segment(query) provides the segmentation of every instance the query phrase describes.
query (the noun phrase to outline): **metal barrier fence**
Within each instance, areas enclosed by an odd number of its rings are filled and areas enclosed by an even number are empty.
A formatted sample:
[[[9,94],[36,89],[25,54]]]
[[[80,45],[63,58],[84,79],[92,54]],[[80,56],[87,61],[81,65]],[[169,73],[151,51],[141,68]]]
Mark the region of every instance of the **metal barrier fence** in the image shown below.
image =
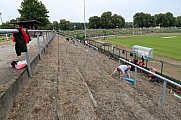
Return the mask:
[[[42,33],[43,39],[44,47],[47,46],[47,48],[50,41],[56,34],[57,33],[53,30],[28,30],[29,33],[33,33],[32,32],[36,34],[37,40],[38,53],[40,60],[42,57],[40,47],[40,42],[39,38],[41,32]],[[28,71],[29,78],[30,77],[32,77],[32,72],[30,64],[30,61],[29,50],[27,46],[26,58]],[[20,32],[16,29],[0,29],[0,34],[16,33]]]
[[[181,76],[180,71],[181,73],[181,66],[179,65],[174,65],[170,63],[166,62],[164,62],[161,60],[156,59],[152,58],[154,59],[145,59],[145,68],[147,68],[154,67],[157,71],[157,73],[177,83],[180,83],[181,85],[181,79],[180,81]],[[140,59],[140,58],[131,52],[127,50],[115,47],[110,44],[101,43],[94,40],[92,39],[94,38],[89,38],[88,41],[88,43],[98,48],[99,52],[100,52],[108,56],[110,53],[112,54],[114,59],[118,60],[119,58],[123,58],[129,60],[133,60],[135,58]],[[72,38],[71,36],[67,36],[66,34],[60,33],[58,33],[64,36],[66,36]],[[172,88],[174,88],[176,87],[169,84]],[[78,40],[81,41],[85,41],[83,40]]]
[[[135,66],[135,76],[134,74],[135,80],[134,78],[135,82],[134,85],[136,85],[137,77],[137,68],[138,68],[148,73],[152,74],[156,76],[164,81],[162,91],[161,103],[161,107],[164,108],[164,103],[166,88],[167,82],[176,86],[180,88],[181,88],[181,85],[166,78],[157,74],[150,71],[141,67],[130,62],[125,59],[121,58],[119,58],[119,65],[121,62],[120,61],[126,62],[127,63],[133,66]]]
[[[135,58],[137,57],[135,55],[131,56],[130,53],[132,53],[123,49],[118,48],[113,46],[107,45],[109,44],[105,44],[92,40],[88,40],[88,45],[92,47],[92,48],[96,48],[96,51],[101,52],[104,54],[108,55],[111,52],[114,58],[116,58],[119,62],[119,66],[121,63],[120,61],[122,61],[129,64],[133,66],[135,66],[134,77],[134,84],[136,87],[137,77],[138,79],[137,69],[140,69],[146,73],[152,74],[163,80],[163,85],[161,99],[161,105],[162,109],[164,109],[164,105],[165,99],[166,88],[167,84],[176,86],[181,89],[181,84],[175,82],[163,76],[163,74],[160,75],[152,72],[147,69],[143,68],[137,65],[136,65],[129,61],[128,60]],[[148,59],[146,62],[146,68],[149,66]],[[174,97],[175,96],[179,98],[181,97],[179,96],[178,95],[174,93]],[[163,63],[164,62],[160,61],[162,67],[163,67]],[[80,42],[79,43],[80,45],[81,40],[79,40],[75,39]],[[68,37],[72,38],[69,36],[64,35],[64,36]],[[161,70],[162,72],[162,69]]]
[[[175,82],[163,76],[163,74],[161,74],[160,75],[152,72],[147,69],[141,67],[132,63],[133,62],[127,61],[129,60],[138,57],[134,55],[133,56],[129,55],[132,53],[123,49],[118,48],[113,46],[108,45],[110,44],[105,44],[92,40],[88,40],[88,46],[91,46],[92,48],[96,48],[96,51],[102,52],[104,54],[109,55],[110,51],[112,53],[113,57],[117,59],[119,62],[119,66],[121,63],[120,61],[122,61],[129,64],[133,66],[135,66],[134,80],[134,84],[136,87],[137,78],[138,74],[137,76],[137,70],[138,68],[145,72],[146,73],[152,74],[163,80],[163,85],[161,99],[161,105],[162,109],[164,109],[164,105],[165,99],[166,88],[167,84],[173,85],[178,87],[181,88],[181,84]],[[163,62],[161,61],[156,61],[162,64],[160,64],[162,68],[161,70],[161,73],[162,73],[163,67]],[[147,59],[146,64],[146,68],[148,68],[150,63],[150,60],[149,63]],[[80,40],[78,40],[79,42],[80,45]],[[67,37],[69,37],[68,35]],[[179,95],[178,97],[180,97]]]
[[[163,76],[175,82],[180,83],[181,83],[180,79],[181,77],[181,73],[180,75],[181,70],[181,66],[177,65],[178,66],[170,64],[162,61],[161,60],[153,59],[145,59],[145,68],[147,68],[147,69],[151,67],[152,67],[156,68],[158,73]],[[90,40],[88,40],[90,44],[96,47],[98,47],[100,52],[106,55],[110,55],[108,54],[111,53],[115,59],[119,60],[119,58],[123,58],[129,60],[133,60],[134,58],[138,58],[138,56],[137,56],[131,52],[124,49],[119,48],[112,46],[111,45],[106,43],[102,43],[92,40],[88,39]]]
[[[88,44],[88,46],[92,51],[95,50],[96,52],[96,56],[98,61],[98,52],[99,52],[97,47],[94,46],[90,44]]]

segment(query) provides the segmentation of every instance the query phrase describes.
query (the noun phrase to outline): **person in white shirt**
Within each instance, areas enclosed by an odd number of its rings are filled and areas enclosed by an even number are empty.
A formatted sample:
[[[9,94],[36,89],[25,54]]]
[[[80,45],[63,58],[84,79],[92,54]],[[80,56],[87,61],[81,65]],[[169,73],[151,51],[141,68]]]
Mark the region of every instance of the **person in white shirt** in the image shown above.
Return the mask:
[[[119,65],[119,67],[118,65],[110,76],[113,76],[111,75],[115,74],[116,70],[117,71],[119,72],[121,76],[125,74],[126,74],[129,79],[130,79],[130,71],[131,65]]]

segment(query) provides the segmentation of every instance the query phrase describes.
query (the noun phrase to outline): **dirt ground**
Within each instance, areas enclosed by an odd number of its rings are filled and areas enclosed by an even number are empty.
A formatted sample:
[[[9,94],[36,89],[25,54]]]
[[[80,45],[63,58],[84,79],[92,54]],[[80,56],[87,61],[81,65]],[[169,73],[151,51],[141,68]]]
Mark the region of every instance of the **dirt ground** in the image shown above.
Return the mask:
[[[51,119],[60,120],[149,120],[176,120],[180,119],[181,113],[181,100],[172,96],[174,95],[169,93],[167,88],[165,102],[165,108],[163,111],[160,104],[162,84],[151,84],[148,80],[147,76],[143,76],[139,75],[136,86],[133,86],[124,81],[118,79],[118,74],[111,77],[109,76],[118,64],[117,62],[109,59],[105,55],[99,54],[82,45],[75,46],[71,43],[66,41],[65,38],[56,36],[50,45],[45,55],[38,65],[33,73],[33,78],[30,78],[24,89],[20,92],[15,100],[11,109],[7,117],[8,120],[53,120]],[[133,79],[133,72],[132,77]]]
[[[17,56],[15,50],[15,43],[11,41],[13,40],[10,40],[6,41],[0,42],[0,96],[2,96],[6,90],[10,87],[16,78],[20,75],[23,70],[18,70],[14,69],[11,65],[11,62],[14,61],[25,60],[26,58],[25,52],[24,54],[23,52],[21,56]],[[34,60],[33,59],[38,53],[37,43],[37,39],[36,38],[32,38],[32,40],[28,45],[30,60]],[[41,50],[43,47],[43,40],[41,36],[40,38],[40,42]]]

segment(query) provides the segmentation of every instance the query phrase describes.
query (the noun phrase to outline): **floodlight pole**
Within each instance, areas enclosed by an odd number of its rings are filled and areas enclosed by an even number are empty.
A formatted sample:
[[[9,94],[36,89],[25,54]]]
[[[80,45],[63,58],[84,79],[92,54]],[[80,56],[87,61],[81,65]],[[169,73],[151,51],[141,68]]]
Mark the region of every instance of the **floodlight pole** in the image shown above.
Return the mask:
[[[85,16],[85,0],[84,1],[84,27],[85,39],[86,41],[86,29]]]
[[[2,25],[3,21],[2,23],[2,18],[1,14],[3,13],[0,13],[1,25]]]

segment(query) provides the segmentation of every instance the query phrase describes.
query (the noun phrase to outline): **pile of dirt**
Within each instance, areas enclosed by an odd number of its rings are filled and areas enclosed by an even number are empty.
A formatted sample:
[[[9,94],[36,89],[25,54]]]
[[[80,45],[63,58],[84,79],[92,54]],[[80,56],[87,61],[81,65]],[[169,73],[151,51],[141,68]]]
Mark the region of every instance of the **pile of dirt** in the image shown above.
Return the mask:
[[[124,81],[118,79],[118,75],[110,76],[110,75],[118,63],[107,58],[106,56],[91,50],[88,47],[80,45],[76,46],[67,41],[62,37],[56,37],[52,42],[47,52],[42,60],[38,65],[33,73],[33,78],[28,80],[29,81],[24,88],[18,95],[13,104],[13,106],[8,115],[8,120],[15,119],[21,120],[30,119],[44,119],[48,120],[52,119],[87,120],[91,119],[96,120],[96,119],[121,120],[132,119],[145,120],[149,119],[153,120],[160,119],[171,119],[175,120],[180,118],[181,114],[181,103],[180,99],[175,98],[167,92],[165,100],[165,107],[164,112],[161,108],[160,101],[162,85],[154,85],[148,82],[148,77],[139,75],[137,85],[133,86]]]

